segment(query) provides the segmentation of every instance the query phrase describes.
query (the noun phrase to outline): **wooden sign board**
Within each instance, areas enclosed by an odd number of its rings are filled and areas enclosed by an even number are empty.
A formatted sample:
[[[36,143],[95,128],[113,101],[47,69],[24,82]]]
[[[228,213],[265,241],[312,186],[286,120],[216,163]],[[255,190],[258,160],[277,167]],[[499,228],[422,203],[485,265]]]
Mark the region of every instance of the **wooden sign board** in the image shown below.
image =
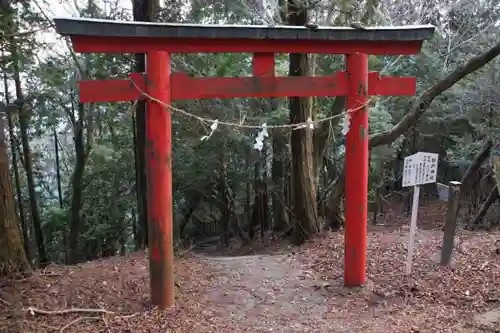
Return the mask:
[[[403,174],[403,182],[402,186],[404,187],[427,184],[431,183],[435,183],[437,179],[437,167],[439,155],[435,153],[430,153],[420,152],[409,156],[404,159]]]

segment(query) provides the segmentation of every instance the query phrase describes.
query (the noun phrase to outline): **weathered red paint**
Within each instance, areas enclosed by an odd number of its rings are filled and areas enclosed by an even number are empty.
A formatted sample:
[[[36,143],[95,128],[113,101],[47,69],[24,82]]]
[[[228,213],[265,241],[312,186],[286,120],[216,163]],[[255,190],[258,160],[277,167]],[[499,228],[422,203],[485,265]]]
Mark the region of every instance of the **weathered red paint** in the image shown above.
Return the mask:
[[[145,53],[156,50],[161,50],[173,53],[223,53],[227,52],[240,53],[307,53],[330,54],[345,54],[359,52],[375,55],[405,55],[416,54],[420,52],[422,41],[343,41],[321,40],[301,40],[241,39],[217,39],[171,38],[167,39],[161,38],[114,37],[94,36],[71,36],[72,41],[75,52],[86,53]]]
[[[170,54],[164,51],[152,51],[147,54],[147,84],[144,92],[163,103],[147,100],[146,123],[147,184],[149,228],[150,265],[150,278],[152,303],[162,308],[168,308],[172,306],[174,301],[173,247],[172,199],[171,143],[171,113],[167,106],[171,104]]]
[[[346,220],[345,231],[344,283],[347,286],[362,286],[365,282],[366,260],[367,224],[368,173],[369,158],[368,135],[368,86],[368,54],[346,54],[346,68],[348,76],[347,110],[358,110],[350,113],[351,119],[350,130],[346,136],[345,167],[347,172],[345,182],[345,216]]]
[[[150,256],[151,262],[157,262],[161,261],[161,257],[159,247],[157,246],[153,246],[155,247],[150,247]]]
[[[249,97],[260,98],[298,96],[298,97],[325,96],[344,96],[348,94],[348,77],[347,72],[338,72],[330,76],[306,77],[274,77],[274,66],[271,76],[254,73],[254,77],[222,78],[193,78],[183,73],[171,73],[171,100],[183,100],[221,98]],[[134,100],[147,97],[141,96],[141,92],[145,92],[145,78],[140,73],[132,73],[129,80],[79,81],[80,96],[81,102],[106,102]],[[368,76],[368,94],[386,96],[415,95],[416,79],[409,77],[392,77],[380,76],[378,72],[370,72]],[[265,53],[254,58],[253,65],[254,71],[260,71],[271,63],[269,59],[275,60],[273,56],[260,65],[261,57],[271,57]]]
[[[253,85],[244,87],[243,90],[248,92],[248,88],[258,87],[267,85],[267,88],[271,88],[270,90],[279,89],[279,88],[274,86],[275,78],[270,81],[260,80],[263,77],[268,77],[273,78],[275,75],[275,53],[254,53],[252,59],[252,73],[254,82],[260,82]],[[264,92],[270,91],[268,89]],[[277,83],[276,86],[280,86]],[[258,97],[263,97],[261,96],[255,96]]]

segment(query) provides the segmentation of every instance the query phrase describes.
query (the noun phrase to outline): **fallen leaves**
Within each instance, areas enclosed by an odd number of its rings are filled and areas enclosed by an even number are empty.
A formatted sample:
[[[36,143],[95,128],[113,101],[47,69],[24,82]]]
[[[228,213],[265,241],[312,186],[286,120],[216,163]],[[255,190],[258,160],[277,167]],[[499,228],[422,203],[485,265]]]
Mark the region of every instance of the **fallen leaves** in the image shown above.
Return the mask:
[[[175,308],[167,311],[160,311],[149,306],[149,284],[147,256],[142,252],[127,256],[95,261],[76,266],[51,266],[51,273],[39,272],[30,277],[2,282],[0,292],[0,318],[5,316],[7,320],[0,323],[0,331],[15,332],[87,332],[91,331],[146,332],[157,332],[157,328],[171,329],[175,332],[193,332],[193,326],[212,327],[207,318],[201,312],[196,300],[201,299],[214,274],[212,270],[188,255],[176,262],[177,291]]]
[[[159,311],[149,305],[149,284],[147,254],[138,253],[123,257],[110,258],[69,267],[53,265],[48,269],[20,279],[0,282],[0,332],[126,332],[133,333],[152,332],[218,332],[344,332],[396,333],[421,332],[481,332],[486,324],[474,324],[480,317],[499,318],[500,298],[500,261],[494,250],[496,241],[500,238],[500,232],[459,231],[460,251],[454,251],[451,267],[440,267],[438,261],[442,238],[441,224],[445,210],[437,204],[421,208],[411,280],[404,272],[407,248],[408,219],[395,214],[391,215],[390,224],[370,228],[368,241],[367,284],[362,288],[343,288],[343,233],[325,233],[296,250],[277,239],[263,239],[252,248],[246,248],[239,253],[286,253],[277,256],[263,255],[247,257],[208,259],[186,253],[176,261],[176,306],[166,311]]]
[[[370,228],[368,244],[367,265],[367,275],[373,283],[373,293],[383,296],[384,301],[377,304],[371,303],[371,296],[358,292],[349,292],[348,300],[352,305],[358,299],[357,307],[350,306],[351,313],[359,313],[365,307],[375,307],[383,316],[371,320],[370,331],[411,332],[414,326],[419,327],[419,332],[439,332],[453,327],[460,320],[467,321],[474,315],[500,306],[489,300],[500,298],[500,293],[496,287],[500,281],[500,270],[498,258],[494,252],[494,243],[500,236],[500,232],[476,232],[460,231],[458,235],[460,247],[459,251],[454,251],[451,267],[439,267],[439,257],[442,240],[441,227],[445,210],[440,209],[440,202],[421,208],[419,224],[426,229],[418,229],[411,280],[404,273],[408,227],[408,219],[404,217],[396,217],[389,226]],[[301,260],[308,269],[316,270],[323,280],[337,279],[337,289],[342,291],[343,252],[344,242],[342,233],[330,233],[329,235],[315,239],[305,245],[301,251]],[[331,303],[334,313],[344,299],[338,291]]]

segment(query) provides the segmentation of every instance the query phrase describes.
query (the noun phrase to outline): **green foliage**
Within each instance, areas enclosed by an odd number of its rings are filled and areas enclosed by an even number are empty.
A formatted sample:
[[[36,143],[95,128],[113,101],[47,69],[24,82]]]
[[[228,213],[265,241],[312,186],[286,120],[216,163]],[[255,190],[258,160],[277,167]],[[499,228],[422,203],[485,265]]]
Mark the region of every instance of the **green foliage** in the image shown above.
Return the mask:
[[[64,255],[65,251],[64,247],[65,241],[65,236],[67,229],[66,225],[69,217],[67,210],[58,207],[54,205],[51,205],[42,210],[43,229],[46,241],[47,253],[52,260],[56,262],[64,262],[65,258]]]
[[[133,110],[131,103],[114,103],[85,106],[83,118],[79,119],[77,80],[125,77],[134,68],[131,55],[90,54],[74,55],[69,49],[49,50],[32,34],[14,36],[16,32],[40,28],[48,23],[35,5],[28,1],[14,1],[13,10],[0,12],[0,63],[7,74],[10,88],[14,64],[20,64],[24,92],[32,107],[30,130],[37,188],[47,248],[51,260],[63,262],[70,219],[73,175],[76,160],[74,138],[78,123],[83,121],[84,137],[87,148],[82,188],[83,196],[80,212],[83,222],[79,243],[80,249],[87,259],[132,249],[133,233],[136,227],[136,183],[132,118]],[[188,210],[191,203],[201,192],[202,199],[195,212],[196,225],[218,218],[220,204],[217,186],[223,165],[237,205],[243,207],[246,199],[246,185],[253,180],[256,166],[262,167],[268,157],[267,175],[271,174],[272,141],[266,138],[267,152],[259,153],[251,149],[258,129],[221,126],[207,142],[199,139],[210,132],[211,120],[258,126],[264,124],[288,124],[289,117],[286,99],[277,100],[273,108],[269,102],[249,99],[180,101],[174,105],[200,118],[196,119],[173,112],[173,151],[174,215],[178,225]],[[500,138],[496,106],[500,101],[497,73],[500,67],[496,61],[490,66],[468,77],[438,97],[417,125],[417,150],[438,152],[447,160],[472,159],[485,137]],[[415,76],[417,80],[417,95],[423,93],[459,65],[495,42],[497,28],[487,26],[500,10],[493,2],[486,2],[488,11],[470,4],[446,17],[431,7],[421,23],[433,22],[439,29],[435,37],[424,44],[421,54],[414,56],[371,56],[369,60],[370,69],[394,76]],[[256,14],[254,2],[221,0],[207,2],[194,0],[187,7],[183,2],[168,0],[158,14],[161,21],[177,21],[199,23],[229,23],[250,24],[270,20],[270,15]],[[407,15],[417,11],[416,4],[408,3],[403,9],[391,2],[346,0],[337,2],[325,1],[311,12],[311,20],[324,24],[344,25],[356,19],[367,24],[414,23]],[[251,75],[251,58],[249,54],[177,54],[173,56],[173,69],[195,76],[233,77]],[[370,134],[389,130],[406,115],[411,97],[383,97],[370,100]],[[399,137],[391,146],[372,150],[370,182],[371,190],[387,177],[383,163],[394,160],[399,152],[410,153]],[[114,1],[98,2],[90,1],[75,14],[84,17],[122,19],[131,19],[128,11]],[[344,58],[340,55],[318,55],[315,59],[314,75],[328,75],[344,69]],[[327,143],[327,158],[339,170],[342,166],[345,148],[339,125],[331,129],[334,139]],[[58,198],[53,133],[55,129],[58,134],[63,205],[61,209]],[[330,116],[333,98],[316,98],[313,109],[317,118]],[[288,55],[279,53],[276,57],[276,73],[281,76],[289,73]],[[26,181],[21,177],[22,194],[27,197]],[[13,43],[19,50],[17,59],[12,56]],[[35,57],[43,51],[49,51],[46,56]],[[272,179],[268,179],[270,189],[274,185]]]

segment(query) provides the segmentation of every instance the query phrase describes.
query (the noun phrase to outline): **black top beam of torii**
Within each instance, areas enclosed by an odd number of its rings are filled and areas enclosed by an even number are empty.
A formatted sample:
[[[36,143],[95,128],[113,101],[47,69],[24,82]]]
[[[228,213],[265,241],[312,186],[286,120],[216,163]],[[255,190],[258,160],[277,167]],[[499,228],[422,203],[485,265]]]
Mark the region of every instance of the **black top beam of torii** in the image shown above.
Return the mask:
[[[214,25],[171,23],[159,23],[103,20],[95,19],[81,19],[55,18],[57,33],[66,36],[73,36],[78,35],[83,36],[130,37],[153,38],[176,38],[191,39],[205,38],[228,39],[259,39],[282,40],[353,41],[423,41],[432,38],[435,28],[431,25],[416,25],[393,27],[368,27],[364,28],[342,27],[315,27],[272,25],[268,26],[258,25]]]

